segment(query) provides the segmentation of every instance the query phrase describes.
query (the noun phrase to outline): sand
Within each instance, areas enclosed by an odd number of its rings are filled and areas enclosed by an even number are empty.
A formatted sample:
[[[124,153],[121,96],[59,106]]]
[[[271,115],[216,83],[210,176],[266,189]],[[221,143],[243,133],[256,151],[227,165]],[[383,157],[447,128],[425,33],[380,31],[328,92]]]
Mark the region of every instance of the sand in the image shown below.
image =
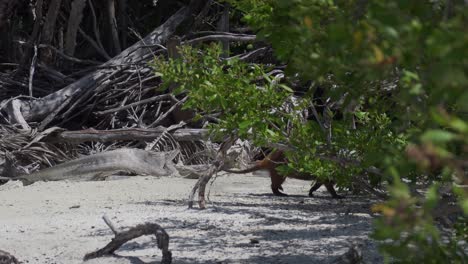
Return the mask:
[[[187,197],[196,180],[171,177],[160,178],[137,176],[108,181],[88,182],[40,182],[27,186],[15,181],[0,186],[0,248],[14,255],[24,263],[82,263],[85,254],[102,247],[112,239],[113,234],[102,219],[103,214],[108,216],[118,228],[123,229],[146,222],[159,223],[170,234],[170,249],[173,254],[173,263],[328,263],[347,251],[351,243],[360,243],[366,263],[381,263],[383,258],[378,254],[376,243],[367,237],[372,231],[372,217],[370,207],[374,201],[368,197],[347,195],[347,198],[339,200],[331,199],[322,186],[313,198],[306,197],[311,182],[289,179],[283,187],[290,197],[274,197],[269,190],[269,179],[263,176],[230,174],[218,177],[210,189],[210,202],[207,210],[187,209]],[[160,263],[161,255],[153,236],[145,236],[127,243],[113,256],[90,260],[85,263]]]

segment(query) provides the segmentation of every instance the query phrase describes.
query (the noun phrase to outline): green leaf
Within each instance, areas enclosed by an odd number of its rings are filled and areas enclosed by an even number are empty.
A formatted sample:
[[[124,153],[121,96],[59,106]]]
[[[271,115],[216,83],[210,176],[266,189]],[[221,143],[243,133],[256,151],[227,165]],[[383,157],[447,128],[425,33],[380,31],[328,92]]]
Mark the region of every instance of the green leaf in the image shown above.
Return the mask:
[[[433,184],[429,189],[426,194],[426,204],[425,202],[426,209],[431,209],[435,207],[437,203],[438,197],[438,191],[439,185],[437,184]]]
[[[289,86],[282,84],[280,84],[279,87],[280,87],[284,90],[289,93],[294,93],[294,92]]]
[[[165,75],[163,73],[156,71],[154,73],[156,77],[162,77]]]
[[[266,132],[272,137],[276,137],[277,135],[274,131],[270,129],[266,129]]]
[[[468,216],[468,199],[465,199],[461,201],[461,205],[466,216],[467,214]]]
[[[205,80],[203,83],[209,87],[213,86],[213,85],[209,80]]]
[[[440,130],[428,130],[421,136],[421,140],[426,142],[445,143],[453,140],[457,138],[457,135],[448,131]]]
[[[401,181],[398,176],[393,176],[394,180],[393,184],[390,188],[390,192],[391,191],[393,197],[401,199],[409,199],[410,197],[410,192],[408,186]]]
[[[468,123],[458,118],[454,117],[449,121],[450,128],[451,127],[455,130],[456,130],[461,133],[468,133]]]
[[[251,127],[251,122],[246,120],[247,121],[243,121],[239,123],[239,129],[244,130],[245,130]]]

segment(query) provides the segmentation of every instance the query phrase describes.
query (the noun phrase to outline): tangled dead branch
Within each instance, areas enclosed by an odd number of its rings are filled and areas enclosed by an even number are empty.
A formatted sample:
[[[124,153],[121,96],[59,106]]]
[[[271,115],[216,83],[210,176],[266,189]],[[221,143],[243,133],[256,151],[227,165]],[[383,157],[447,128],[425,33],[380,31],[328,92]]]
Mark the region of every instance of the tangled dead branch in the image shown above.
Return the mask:
[[[52,133],[60,130],[59,128],[55,127],[40,132],[36,130],[25,130],[17,128],[13,126],[0,125],[0,160],[7,156],[8,156],[17,167],[22,167],[24,172],[36,170],[39,167],[48,167],[61,162],[69,160],[77,156],[77,152],[71,148],[68,144],[63,142],[55,144],[51,144],[43,141],[43,139]]]
[[[217,173],[219,172],[224,165],[226,158],[227,151],[230,149],[233,144],[237,139],[236,137],[230,137],[225,139],[218,150],[215,158],[207,170],[203,173],[194,186],[189,196],[188,201],[188,207],[193,208],[195,194],[198,190],[198,203],[200,209],[206,209],[206,187],[211,178]]]
[[[85,255],[84,260],[87,260],[104,256],[113,254],[116,250],[120,248],[123,244],[133,239],[146,235],[153,235],[156,237],[157,243],[158,248],[162,250],[162,257],[161,264],[168,264],[172,263],[172,254],[169,248],[169,235],[160,225],[153,223],[140,224],[125,231],[119,231],[111,221],[105,216],[103,218],[105,222],[113,232],[115,236],[106,246],[96,251],[89,253]]]

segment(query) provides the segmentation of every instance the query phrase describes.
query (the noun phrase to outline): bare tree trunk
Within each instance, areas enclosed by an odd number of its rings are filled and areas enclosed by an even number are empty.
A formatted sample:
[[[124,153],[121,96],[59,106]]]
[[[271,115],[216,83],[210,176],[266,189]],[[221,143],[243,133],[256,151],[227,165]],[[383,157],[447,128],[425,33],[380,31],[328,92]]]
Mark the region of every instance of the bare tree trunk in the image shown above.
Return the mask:
[[[42,32],[41,39],[41,44],[50,45],[52,42],[54,35],[56,21],[59,10],[60,10],[61,0],[52,0],[49,2],[49,6]],[[52,49],[44,49],[41,55],[41,58],[46,64],[50,64],[52,59]]]
[[[11,26],[9,26],[10,17],[12,16],[16,4],[20,1],[16,0],[0,0],[0,61],[16,61],[13,50],[13,46],[10,39],[14,38],[12,34]]]
[[[218,31],[225,32],[229,32],[229,3],[225,2],[223,8],[223,13],[218,23]],[[230,50],[229,44],[229,40],[224,40],[222,41],[221,42],[223,51],[222,56],[222,57],[227,58],[229,55],[229,48]]]
[[[31,35],[29,36],[28,43],[29,44],[31,44],[26,47],[26,51],[23,56],[21,60],[20,66],[18,72],[18,74],[22,74],[23,72],[26,68],[33,51],[33,46],[37,41],[39,37],[40,30],[41,30],[43,14],[42,15],[43,4],[43,0],[38,0],[36,3],[35,8],[34,6],[33,11],[35,14],[35,21]]]
[[[119,14],[120,32],[120,36],[122,47],[122,48],[126,48],[127,46],[127,31],[128,29],[126,11],[127,13],[127,0],[119,0]]]
[[[106,4],[108,23],[108,27],[109,27],[111,32],[110,32],[112,39],[112,48],[114,52],[114,54],[119,54],[121,51],[120,42],[118,33],[117,28],[117,24],[115,16],[115,0],[107,0],[107,6]]]
[[[83,15],[83,11],[86,4],[86,0],[74,0],[71,6],[71,10],[68,22],[65,41],[65,53],[68,55],[73,56],[75,51],[76,43],[76,38],[78,30],[79,25],[81,22]]]
[[[17,0],[0,0],[0,30],[5,23],[7,19],[11,16],[11,12],[16,4],[20,1]]]

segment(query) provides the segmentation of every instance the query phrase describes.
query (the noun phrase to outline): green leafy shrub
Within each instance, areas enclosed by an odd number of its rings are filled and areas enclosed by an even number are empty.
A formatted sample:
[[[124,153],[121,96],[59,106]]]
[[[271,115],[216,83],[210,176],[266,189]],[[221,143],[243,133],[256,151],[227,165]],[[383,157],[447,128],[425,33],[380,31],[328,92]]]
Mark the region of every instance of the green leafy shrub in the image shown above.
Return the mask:
[[[288,65],[287,73],[296,74],[304,81],[312,79],[314,83],[291,112],[279,111],[292,92],[291,88],[278,83],[268,76],[268,69],[259,65],[247,64],[237,60],[223,60],[217,47],[202,50],[185,48],[181,60],[156,60],[154,66],[165,81],[179,84],[178,92],[190,95],[186,107],[198,109],[202,113],[220,113],[220,122],[212,127],[218,131],[233,131],[243,138],[251,139],[259,146],[282,142],[294,148],[288,155],[292,162],[285,168],[311,173],[323,178],[334,177],[340,184],[349,185],[355,175],[362,174],[374,166],[384,173],[373,176],[376,183],[387,179],[394,184],[390,187],[391,200],[374,208],[383,215],[376,223],[374,237],[382,242],[382,251],[392,262],[411,263],[466,263],[466,221],[468,213],[467,169],[468,157],[468,123],[465,116],[468,111],[468,27],[468,6],[462,1],[418,1],[396,0],[389,1],[291,0],[229,0],[233,7],[244,15],[244,20],[257,31],[259,38],[271,44],[277,57]],[[441,200],[437,192],[439,181],[449,185],[457,198],[461,211],[455,227],[459,232],[445,240],[434,222],[434,213]],[[317,85],[325,89],[325,95],[340,103],[343,119],[335,121],[324,132],[317,122],[304,122],[298,113],[310,107]],[[403,182],[418,183],[435,183],[424,199],[414,197]],[[333,111],[329,109],[320,114],[319,119],[332,119]],[[351,120],[358,126],[352,127]]]

